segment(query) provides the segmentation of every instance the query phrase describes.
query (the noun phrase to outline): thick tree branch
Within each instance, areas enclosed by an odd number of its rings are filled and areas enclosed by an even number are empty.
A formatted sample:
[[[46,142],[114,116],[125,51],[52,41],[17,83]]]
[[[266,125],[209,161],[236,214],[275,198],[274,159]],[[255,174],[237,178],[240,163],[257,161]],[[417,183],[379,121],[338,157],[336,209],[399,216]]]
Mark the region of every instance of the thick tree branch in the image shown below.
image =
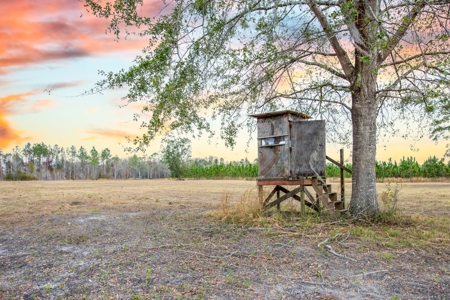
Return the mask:
[[[345,80],[351,81],[353,74],[354,68],[347,54],[332,31],[332,27],[329,24],[325,16],[322,12],[317,5],[318,3],[314,0],[310,0],[308,4],[310,8],[319,21],[330,42],[330,43],[338,58],[346,77]]]
[[[316,62],[309,61],[301,59],[294,60],[302,63],[306,65],[316,66],[325,70],[336,76],[341,78],[345,80],[349,80],[348,79],[345,74],[343,74],[340,72],[334,69],[330,66]]]
[[[415,59],[425,56],[432,56],[446,54],[450,54],[450,51],[439,51],[437,52],[421,53],[404,59],[399,61],[395,61],[381,65],[380,67],[385,67],[397,65],[408,62]]]
[[[403,74],[397,78],[394,82],[384,89],[378,91],[377,94],[377,101],[379,104],[379,106],[377,110],[379,113],[379,111],[382,107],[385,100],[388,96],[389,92],[391,91],[405,79],[407,78],[407,76],[413,73],[421,67],[423,66],[423,63],[421,63],[414,67],[413,67]]]
[[[424,0],[415,4],[411,11],[409,12],[407,16],[403,17],[403,21],[402,22],[384,50],[380,54],[378,62],[381,64],[389,55],[392,51],[398,44],[404,36],[408,30],[408,29],[413,22],[420,13],[427,3]]]

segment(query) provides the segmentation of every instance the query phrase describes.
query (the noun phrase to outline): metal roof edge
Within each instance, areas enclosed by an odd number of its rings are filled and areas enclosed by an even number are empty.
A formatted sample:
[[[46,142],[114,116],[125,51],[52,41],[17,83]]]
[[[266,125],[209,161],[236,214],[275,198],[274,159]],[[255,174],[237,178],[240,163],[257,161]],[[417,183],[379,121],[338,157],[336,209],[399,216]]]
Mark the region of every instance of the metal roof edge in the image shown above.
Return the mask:
[[[260,118],[274,116],[287,114],[291,114],[296,115],[302,118],[306,119],[310,119],[313,118],[303,113],[298,112],[291,110],[282,110],[280,111],[268,112],[264,113],[254,114],[248,115],[248,116],[256,118]]]

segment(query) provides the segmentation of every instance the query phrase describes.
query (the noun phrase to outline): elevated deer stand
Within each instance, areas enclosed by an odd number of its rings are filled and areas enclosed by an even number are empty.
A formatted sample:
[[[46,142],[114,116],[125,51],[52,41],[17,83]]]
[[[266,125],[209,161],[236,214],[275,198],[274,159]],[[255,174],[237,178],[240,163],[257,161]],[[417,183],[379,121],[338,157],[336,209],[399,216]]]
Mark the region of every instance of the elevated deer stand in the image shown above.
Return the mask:
[[[331,185],[325,183],[326,158],[325,151],[325,121],[321,120],[309,121],[310,117],[304,114],[289,110],[251,115],[257,119],[258,145],[258,177],[257,181],[260,205],[264,211],[276,206],[279,210],[282,202],[290,198],[297,200],[301,203],[301,212],[305,213],[305,205],[320,212],[320,202],[331,215],[337,215],[339,210],[344,209],[343,192],[339,202],[336,193],[331,193]],[[275,186],[267,198],[263,199],[263,186]],[[316,194],[315,199],[307,189],[310,185]],[[291,191],[283,186],[297,186]]]

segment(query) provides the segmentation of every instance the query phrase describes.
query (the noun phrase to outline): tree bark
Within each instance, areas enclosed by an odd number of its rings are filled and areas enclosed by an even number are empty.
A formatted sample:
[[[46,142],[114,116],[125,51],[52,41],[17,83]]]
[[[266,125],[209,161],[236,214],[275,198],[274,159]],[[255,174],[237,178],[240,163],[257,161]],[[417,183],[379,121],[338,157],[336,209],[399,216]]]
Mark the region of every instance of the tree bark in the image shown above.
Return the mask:
[[[357,63],[357,68],[361,68],[361,78],[355,79],[352,97],[352,114],[353,136],[352,167],[352,193],[349,210],[352,215],[358,217],[363,216],[373,216],[379,213],[379,208],[376,191],[376,135],[377,129],[376,124],[377,114],[376,91],[376,75],[373,71],[376,66],[372,63]]]

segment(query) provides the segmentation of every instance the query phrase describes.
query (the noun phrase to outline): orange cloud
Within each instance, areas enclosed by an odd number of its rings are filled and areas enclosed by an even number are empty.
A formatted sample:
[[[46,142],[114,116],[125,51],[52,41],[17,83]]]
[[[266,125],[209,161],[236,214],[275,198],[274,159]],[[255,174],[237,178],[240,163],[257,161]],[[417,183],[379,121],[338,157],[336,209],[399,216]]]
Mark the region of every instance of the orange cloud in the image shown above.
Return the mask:
[[[118,139],[123,139],[128,136],[130,135],[130,134],[124,131],[119,130],[105,129],[92,129],[90,130],[86,130],[87,133],[92,134],[95,136],[99,136],[104,137]]]
[[[57,102],[52,99],[40,99],[31,103],[30,105],[29,101],[27,97],[35,95],[39,92],[37,91],[31,91],[23,93],[9,95],[4,97],[0,97],[0,117],[2,116],[20,114],[34,113],[44,109],[52,108],[57,106]],[[29,104],[26,106],[22,105],[25,103]]]
[[[16,143],[20,143],[24,141],[25,139],[21,137],[21,132],[15,130],[11,128],[10,124],[1,116],[1,111],[0,113],[0,148],[4,148],[8,146],[14,142]]]
[[[9,95],[4,97],[0,97],[0,117],[3,115],[8,115],[13,114],[17,112],[20,112],[17,107],[13,107],[19,104],[22,104],[27,101],[27,97],[34,95],[38,92],[36,91],[30,91],[28,92],[22,93]]]
[[[98,107],[93,107],[91,108],[90,108],[85,112],[89,114],[93,113],[98,110]]]
[[[19,81],[12,81],[0,80],[0,87],[13,85],[14,84],[18,82]],[[0,75],[2,75],[1,73],[0,71]]]
[[[0,18],[0,71],[5,72],[1,68],[14,67],[21,67],[25,65],[49,61],[90,56],[95,56],[113,52],[135,49],[141,49],[148,44],[147,39],[143,38],[130,37],[116,42],[113,34],[105,34],[109,21],[97,18],[86,12],[82,2],[70,0],[16,0],[14,1],[0,1],[0,11],[7,12]],[[142,10],[143,14],[150,16],[155,16],[164,5],[161,1],[146,1]]]
[[[45,88],[45,91],[52,92],[56,90],[71,87],[78,86],[83,84],[85,82],[83,81],[75,81],[73,82],[62,82],[56,83],[49,85]]]
[[[98,138],[95,136],[90,136],[82,139],[83,140],[94,140]]]
[[[54,108],[54,107],[58,106],[57,102],[52,99],[40,99],[31,104],[31,107],[25,112],[36,112],[40,111],[44,109]]]
[[[15,94],[2,97],[0,97],[0,148],[5,147],[13,143],[20,144],[30,138],[23,136],[24,132],[13,129],[10,123],[6,119],[7,116],[11,115],[33,113],[37,112],[41,110],[55,107],[57,105],[56,101],[49,99],[42,99],[29,103],[28,97],[35,95],[39,92],[37,91],[31,91],[27,92]]]

